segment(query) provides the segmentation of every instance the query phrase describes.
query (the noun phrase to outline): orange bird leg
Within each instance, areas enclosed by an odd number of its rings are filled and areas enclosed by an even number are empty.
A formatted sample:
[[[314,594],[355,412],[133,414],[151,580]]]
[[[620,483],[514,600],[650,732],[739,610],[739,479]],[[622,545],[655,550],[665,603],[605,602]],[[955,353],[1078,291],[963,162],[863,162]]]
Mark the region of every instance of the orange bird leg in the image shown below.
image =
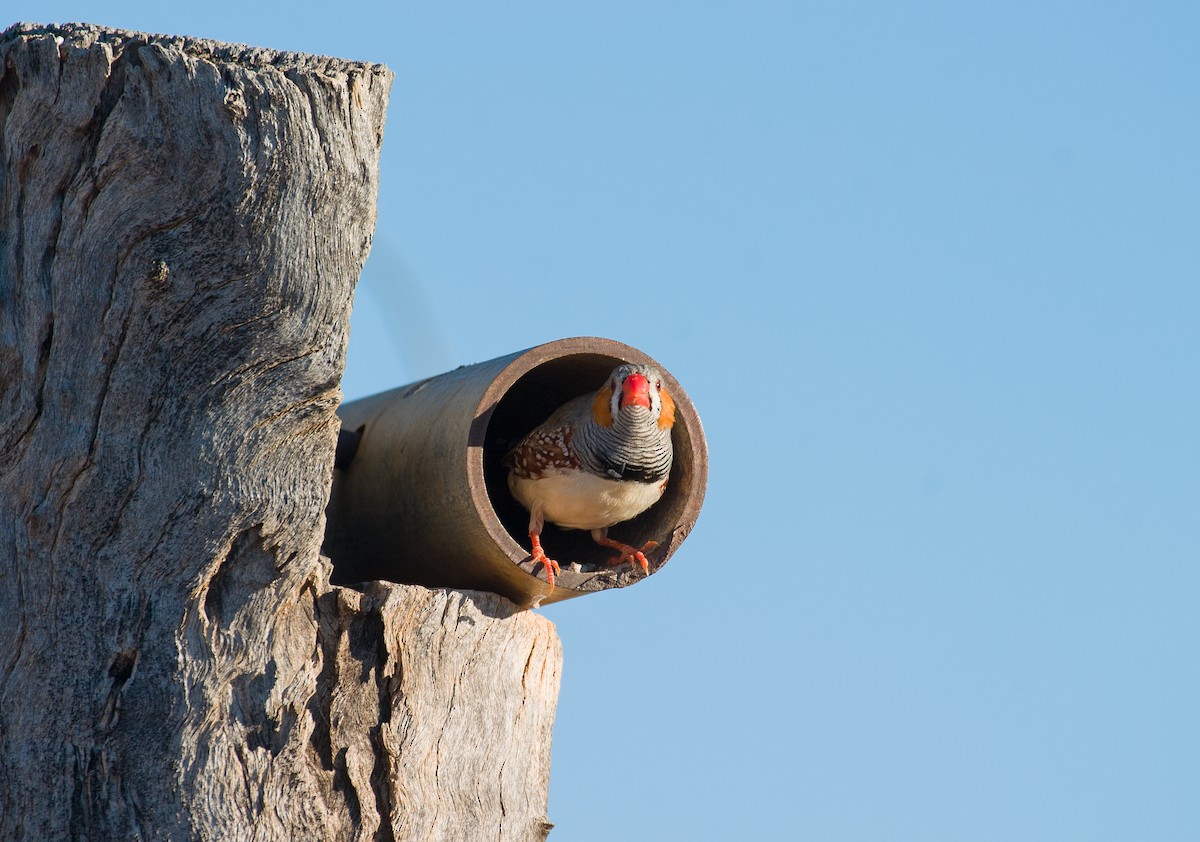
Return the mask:
[[[543,519],[540,512],[535,510],[531,515],[529,530],[532,548],[531,555],[536,567],[539,562],[545,570],[548,584],[552,590],[555,586],[555,575],[561,573],[560,565],[554,560],[549,558],[545,553],[540,542],[540,533],[543,526]]]
[[[607,528],[593,529],[591,534],[594,541],[599,544],[617,550],[620,554],[608,562],[610,566],[615,566],[628,561],[640,566],[644,574],[648,576],[648,562],[644,554],[657,547],[659,542],[649,540],[640,550],[607,537]]]
[[[560,566],[557,561],[549,558],[545,553],[540,543],[540,536],[536,533],[531,533],[530,535],[532,546],[532,557],[535,563],[541,563],[542,566],[546,573],[548,583],[552,590],[555,586],[555,575],[561,573]]]

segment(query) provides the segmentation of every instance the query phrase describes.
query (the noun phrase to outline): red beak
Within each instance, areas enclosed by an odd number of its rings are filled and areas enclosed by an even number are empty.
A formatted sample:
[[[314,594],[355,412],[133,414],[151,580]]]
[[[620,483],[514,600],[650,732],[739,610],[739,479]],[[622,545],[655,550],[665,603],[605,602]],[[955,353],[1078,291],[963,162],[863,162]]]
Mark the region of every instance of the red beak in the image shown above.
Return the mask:
[[[641,374],[636,372],[627,376],[622,384],[622,392],[619,406],[624,407],[631,404],[636,404],[651,409],[651,402],[649,392],[649,384],[647,378]]]

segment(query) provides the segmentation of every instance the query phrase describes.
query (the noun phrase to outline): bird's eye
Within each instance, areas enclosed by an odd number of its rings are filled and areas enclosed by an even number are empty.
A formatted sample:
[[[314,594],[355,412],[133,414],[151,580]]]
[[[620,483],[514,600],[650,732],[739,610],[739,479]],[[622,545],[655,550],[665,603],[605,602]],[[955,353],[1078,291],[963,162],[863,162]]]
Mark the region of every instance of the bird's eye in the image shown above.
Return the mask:
[[[656,389],[660,391],[661,391],[662,387],[662,383],[661,380],[657,380],[659,381],[656,381]]]

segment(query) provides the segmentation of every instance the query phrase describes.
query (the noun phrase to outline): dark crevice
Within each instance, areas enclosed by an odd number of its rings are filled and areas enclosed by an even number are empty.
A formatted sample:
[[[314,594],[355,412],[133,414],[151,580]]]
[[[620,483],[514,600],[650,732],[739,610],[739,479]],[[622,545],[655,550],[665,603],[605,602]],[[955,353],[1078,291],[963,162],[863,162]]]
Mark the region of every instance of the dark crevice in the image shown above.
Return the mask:
[[[110,686],[96,731],[105,736],[110,735],[118,722],[121,696],[125,686],[132,676],[137,662],[139,652],[136,648],[117,652],[113,655],[108,670]]]
[[[120,652],[114,655],[109,667],[108,674],[112,681],[112,690],[117,691],[127,682],[132,675],[138,654],[137,649],[130,652]]]
[[[0,67],[0,196],[8,197],[9,151],[7,141],[7,124],[14,104],[21,88],[21,82],[11,62],[6,62],[5,66]],[[0,229],[0,259],[7,253],[8,240],[10,232]],[[15,289],[0,288],[0,304],[6,303],[7,298],[15,293]],[[19,226],[15,237],[20,238]],[[19,263],[14,263],[14,268],[19,269]],[[18,214],[17,219],[22,219]]]
[[[331,772],[335,769],[332,749],[331,726],[331,710],[333,689],[337,686],[338,676],[336,667],[338,635],[340,628],[340,615],[335,591],[318,596],[314,593],[314,618],[317,623],[318,644],[320,648],[322,661],[321,670],[316,683],[316,691],[308,703],[308,710],[313,722],[313,730],[309,742],[323,770]]]
[[[371,743],[375,759],[371,777],[371,785],[375,795],[376,805],[380,820],[378,829],[375,835],[376,842],[395,842],[395,837],[391,822],[391,793],[389,784],[390,774],[390,765],[388,751],[383,741],[382,726],[371,729]]]
[[[37,385],[37,389],[34,399],[34,411],[28,422],[16,437],[9,449],[9,453],[14,457],[23,451],[22,444],[38,424],[43,412],[45,398],[46,374],[53,345],[55,321],[52,314],[47,314],[43,340],[40,344],[35,367],[34,379]]]
[[[333,782],[333,789],[343,795],[353,828],[357,828],[362,826],[362,808],[358,794],[350,779],[346,762],[347,748],[343,747],[339,751],[335,759]]]
[[[370,780],[380,818],[379,828],[375,835],[376,842],[396,842],[391,822],[391,758],[384,741],[383,727],[392,721],[395,694],[399,691],[402,665],[396,660],[395,672],[390,674],[385,672],[388,662],[389,654],[382,615],[377,608],[371,616],[378,620],[378,632],[375,638],[375,679],[378,697],[378,711],[379,725],[371,729],[371,743],[374,759]]]
[[[392,720],[393,697],[399,685],[399,673],[389,674],[385,672],[389,658],[386,634],[386,626],[378,605],[368,600],[363,601],[362,608],[351,617],[347,625],[349,655],[360,664],[360,679],[365,687],[374,683],[378,701],[378,724],[369,728],[370,745],[374,757],[370,780],[379,822],[374,838],[378,842],[396,842],[391,822],[391,759],[384,741],[384,726]],[[361,810],[361,805],[348,803],[351,810]],[[344,785],[347,791],[352,788],[347,777]]]
[[[277,666],[275,660],[270,660],[261,674],[244,674],[231,681],[231,715],[245,730],[246,747],[251,750],[266,750],[273,757],[278,756],[286,747],[297,720],[296,713],[290,708],[282,708],[277,719],[266,712],[266,708],[277,679]]]
[[[384,674],[389,659],[384,620],[377,603],[364,602],[364,609],[351,619],[349,626],[349,654],[361,664],[360,679],[365,687],[374,682],[377,695],[379,724],[369,729],[370,744],[374,757],[370,780],[379,822],[374,838],[379,842],[394,842],[394,833],[391,825],[390,760],[383,738],[383,725],[391,721],[394,677]]]
[[[355,430],[340,429],[335,452],[334,467],[339,470],[346,470],[352,462],[356,454],[366,425],[361,425]]]
[[[5,66],[0,69],[0,129],[6,124],[14,103],[21,88],[21,82],[11,62],[6,62]],[[0,163],[7,162],[7,154],[6,133],[0,130]],[[4,194],[6,172],[5,167],[0,166],[0,195]]]

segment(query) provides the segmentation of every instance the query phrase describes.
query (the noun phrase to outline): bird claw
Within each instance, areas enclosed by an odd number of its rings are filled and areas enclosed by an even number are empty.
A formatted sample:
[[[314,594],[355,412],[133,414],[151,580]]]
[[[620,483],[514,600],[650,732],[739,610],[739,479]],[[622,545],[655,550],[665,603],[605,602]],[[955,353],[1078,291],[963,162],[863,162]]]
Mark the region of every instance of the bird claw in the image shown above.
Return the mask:
[[[552,590],[555,588],[555,576],[561,573],[561,569],[559,563],[546,555],[540,546],[536,546],[532,554],[532,558],[534,563],[534,570],[540,563],[546,574],[547,582]]]
[[[617,566],[627,561],[641,567],[644,575],[649,575],[648,564],[645,554],[659,546],[658,542],[652,540],[646,542],[640,550],[634,547],[616,542],[607,543],[605,544],[619,550],[619,554],[608,562],[610,566]]]

